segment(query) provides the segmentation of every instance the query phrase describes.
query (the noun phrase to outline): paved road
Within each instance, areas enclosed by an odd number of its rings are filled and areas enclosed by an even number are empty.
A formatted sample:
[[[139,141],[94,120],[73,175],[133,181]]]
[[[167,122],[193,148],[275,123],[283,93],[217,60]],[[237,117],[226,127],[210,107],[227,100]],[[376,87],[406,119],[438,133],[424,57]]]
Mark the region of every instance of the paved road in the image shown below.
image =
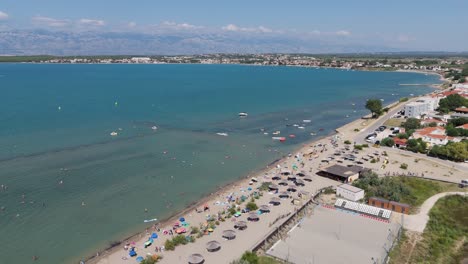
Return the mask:
[[[420,212],[415,215],[404,215],[404,221],[403,225],[405,229],[422,233],[426,226],[429,219],[429,212],[431,209],[439,199],[448,195],[468,195],[468,193],[464,192],[447,192],[443,193],[440,193],[433,196],[428,199],[424,202],[420,208]]]
[[[362,144],[366,143],[365,141],[365,137],[369,134],[374,132],[377,128],[383,125],[383,123],[396,113],[404,108],[405,103],[397,106],[398,107],[393,108],[388,112],[376,120],[372,121],[374,122],[366,128],[362,130],[357,134],[355,138],[355,142],[358,144]],[[410,99],[407,103],[417,100],[417,98]]]

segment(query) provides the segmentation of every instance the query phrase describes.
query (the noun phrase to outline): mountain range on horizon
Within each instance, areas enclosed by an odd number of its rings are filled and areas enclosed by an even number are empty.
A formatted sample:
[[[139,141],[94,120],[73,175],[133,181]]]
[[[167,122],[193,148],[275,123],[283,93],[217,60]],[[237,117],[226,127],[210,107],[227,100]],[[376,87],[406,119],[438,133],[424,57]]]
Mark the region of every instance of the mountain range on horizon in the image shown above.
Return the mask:
[[[148,33],[142,32],[118,32],[84,31],[80,32],[66,31],[53,31],[41,29],[31,29],[27,30],[16,30],[0,31],[0,55],[35,55],[42,54],[62,56],[72,55],[124,55],[128,54],[151,55],[157,54],[161,55],[225,53],[354,53],[404,52],[404,49],[375,45],[369,45],[357,43],[348,43],[323,39],[316,39],[291,35],[255,34],[237,34],[218,32],[171,32]]]

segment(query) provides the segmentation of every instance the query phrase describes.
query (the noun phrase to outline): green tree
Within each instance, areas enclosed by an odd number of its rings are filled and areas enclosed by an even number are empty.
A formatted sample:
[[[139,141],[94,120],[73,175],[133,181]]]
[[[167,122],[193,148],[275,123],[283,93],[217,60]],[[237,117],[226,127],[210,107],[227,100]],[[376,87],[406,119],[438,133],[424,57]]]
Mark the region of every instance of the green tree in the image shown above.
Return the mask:
[[[444,98],[439,101],[439,106],[438,110],[443,113],[447,113],[456,109],[456,108],[464,106],[464,107],[468,107],[468,100],[461,96],[457,94],[453,94]]]
[[[458,130],[457,129],[452,126],[454,125],[448,125],[446,129],[446,133],[447,135],[452,137],[456,137],[460,135]]]
[[[416,118],[408,118],[402,125],[405,129],[406,131],[411,130],[417,129],[421,127],[420,120]]]
[[[386,137],[388,138],[384,138],[381,142],[380,145],[389,147],[393,147],[395,144],[394,140],[392,138]]]
[[[436,122],[432,122],[427,125],[430,127],[436,127],[437,125],[437,123]]]
[[[382,104],[381,100],[377,99],[371,99],[367,100],[365,107],[371,112],[372,116],[379,116],[382,112]]]
[[[448,121],[448,125],[452,124],[455,127],[463,125],[468,123],[468,118],[464,117],[459,117],[461,118],[455,118],[451,119]]]

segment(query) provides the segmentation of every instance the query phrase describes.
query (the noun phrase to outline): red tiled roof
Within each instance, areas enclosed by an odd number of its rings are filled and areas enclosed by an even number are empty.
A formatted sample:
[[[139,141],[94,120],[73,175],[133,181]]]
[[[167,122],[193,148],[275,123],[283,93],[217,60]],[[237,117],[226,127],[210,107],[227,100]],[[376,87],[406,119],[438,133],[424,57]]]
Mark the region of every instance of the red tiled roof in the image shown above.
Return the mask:
[[[467,124],[461,125],[456,128],[460,128],[467,129],[468,131],[468,122]]]
[[[459,107],[461,108],[456,108],[455,111],[458,112],[468,113],[468,108],[464,107]]]
[[[421,123],[430,123],[434,122],[437,123],[441,123],[446,124],[447,122],[441,120],[430,118],[431,119],[426,119],[421,121]]]
[[[445,134],[445,128],[437,126],[438,127],[428,127],[421,129],[418,130],[414,133],[418,133],[417,134],[425,136],[433,133],[434,131],[439,130],[443,130]]]
[[[406,145],[407,141],[407,139],[401,139],[396,137],[394,138],[393,139],[395,144],[400,145]]]

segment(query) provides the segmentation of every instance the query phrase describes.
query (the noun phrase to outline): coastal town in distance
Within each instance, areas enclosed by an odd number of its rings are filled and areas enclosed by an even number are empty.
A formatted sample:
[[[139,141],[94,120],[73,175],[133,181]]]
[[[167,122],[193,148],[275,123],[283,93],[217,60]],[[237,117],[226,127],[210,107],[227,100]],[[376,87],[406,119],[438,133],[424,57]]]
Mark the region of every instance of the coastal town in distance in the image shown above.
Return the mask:
[[[468,32],[458,20],[468,11],[468,2],[406,1],[396,0],[391,4],[372,1],[286,2],[232,1],[142,1],[138,3],[85,0],[63,4],[59,1],[6,0],[0,4],[0,245],[0,263],[49,264],[448,264],[468,264],[468,44]]]

